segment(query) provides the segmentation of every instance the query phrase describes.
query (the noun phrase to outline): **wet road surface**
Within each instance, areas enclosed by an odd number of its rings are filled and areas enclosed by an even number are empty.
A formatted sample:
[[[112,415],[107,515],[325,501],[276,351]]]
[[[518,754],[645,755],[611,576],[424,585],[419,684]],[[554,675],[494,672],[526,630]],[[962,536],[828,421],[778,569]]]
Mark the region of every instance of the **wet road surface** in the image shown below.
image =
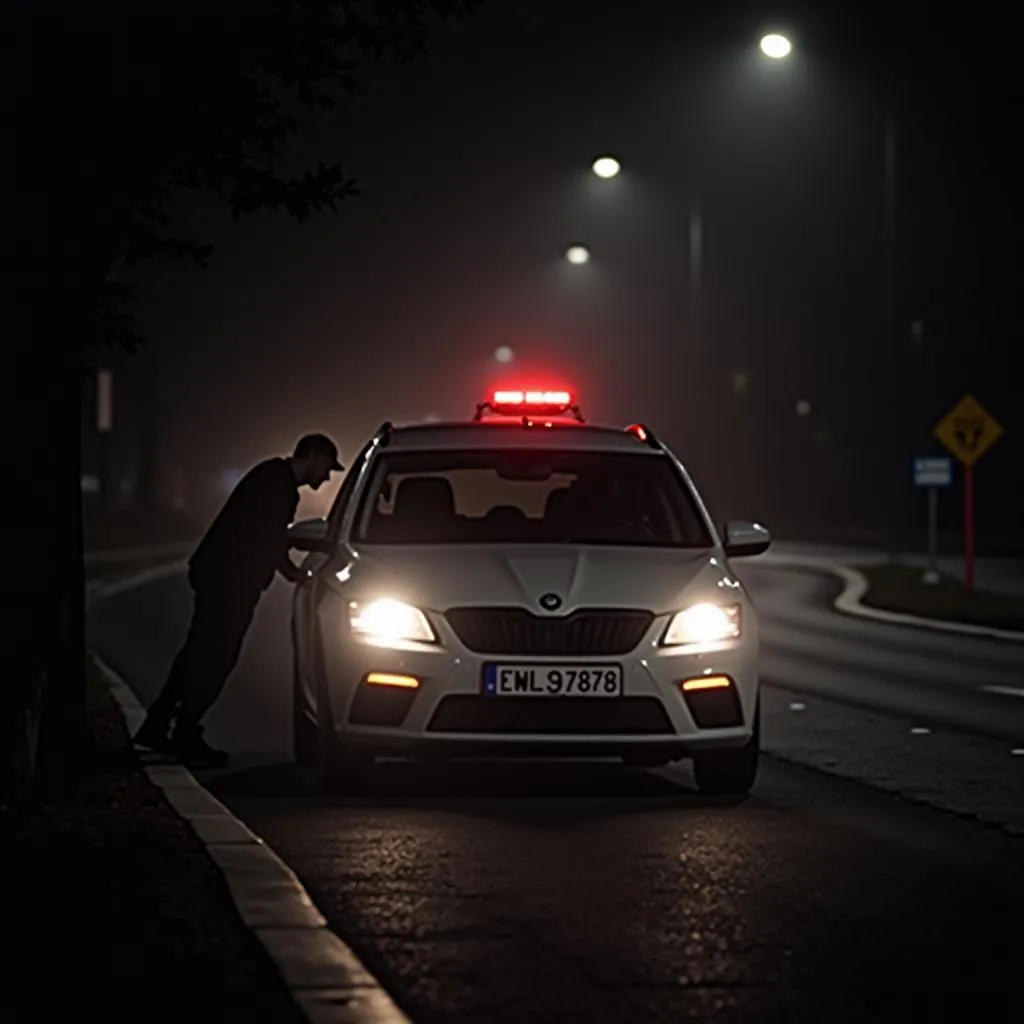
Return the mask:
[[[333,925],[389,988],[414,1021],[987,1021],[1024,1021],[1024,999],[1017,975],[1024,958],[1024,798],[1024,706],[1024,699],[986,689],[1024,687],[1021,648],[843,619],[825,608],[834,585],[823,578],[752,568],[746,573],[765,618],[765,760],[753,797],[736,807],[696,795],[686,765],[652,773],[601,765],[385,766],[378,790],[359,799],[325,798],[309,772],[287,762],[290,710],[286,588],[278,584],[264,603],[230,691],[211,717],[211,739],[239,752],[236,767],[207,784],[291,864]],[[160,682],[186,625],[188,591],[179,577],[109,599],[91,617],[96,647],[148,700]]]

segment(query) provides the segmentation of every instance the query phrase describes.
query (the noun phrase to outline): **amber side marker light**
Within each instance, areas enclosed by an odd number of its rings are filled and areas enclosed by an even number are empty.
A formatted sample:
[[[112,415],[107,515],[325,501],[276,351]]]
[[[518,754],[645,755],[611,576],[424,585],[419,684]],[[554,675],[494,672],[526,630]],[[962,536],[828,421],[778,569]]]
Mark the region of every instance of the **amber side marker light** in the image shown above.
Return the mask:
[[[725,676],[708,676],[690,679],[681,682],[681,687],[684,692],[692,692],[709,690],[728,689],[732,684],[732,680]]]
[[[420,684],[418,679],[414,677],[404,675],[387,673],[373,672],[367,675],[365,682],[370,685],[410,689],[414,689],[418,688]]]

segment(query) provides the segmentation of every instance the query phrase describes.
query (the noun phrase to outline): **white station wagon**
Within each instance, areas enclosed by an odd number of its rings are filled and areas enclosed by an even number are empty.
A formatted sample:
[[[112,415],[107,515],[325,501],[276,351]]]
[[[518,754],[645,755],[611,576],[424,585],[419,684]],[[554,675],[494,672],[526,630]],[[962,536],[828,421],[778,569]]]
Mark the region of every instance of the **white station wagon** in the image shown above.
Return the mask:
[[[297,522],[290,529],[292,547],[307,553],[308,580],[296,589],[293,612],[295,755],[300,762],[316,763],[327,790],[353,790],[371,778],[375,759],[618,758],[630,765],[654,766],[692,758],[698,787],[711,793],[746,794],[755,782],[759,755],[758,619],[746,590],[730,571],[729,558],[762,553],[770,544],[768,531],[755,523],[729,522],[719,534],[682,463],[642,425],[620,428],[586,424],[571,393],[562,391],[498,391],[480,405],[471,421],[396,427],[385,423],[352,464],[327,518]]]

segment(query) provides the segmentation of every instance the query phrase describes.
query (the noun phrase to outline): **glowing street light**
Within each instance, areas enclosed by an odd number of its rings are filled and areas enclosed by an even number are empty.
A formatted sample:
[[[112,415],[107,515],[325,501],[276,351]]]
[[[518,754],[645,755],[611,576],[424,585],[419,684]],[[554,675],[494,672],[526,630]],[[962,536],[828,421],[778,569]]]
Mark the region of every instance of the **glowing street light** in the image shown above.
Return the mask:
[[[580,245],[573,245],[566,250],[565,257],[569,263],[578,266],[584,265],[590,261],[590,252],[587,247]]]
[[[773,60],[782,60],[790,55],[793,47],[791,41],[783,34],[771,33],[764,36],[760,41],[760,49],[765,56]]]
[[[621,164],[616,158],[609,156],[604,156],[595,159],[592,165],[592,171],[598,177],[604,179],[610,179],[616,177],[621,171]]]
[[[510,346],[502,345],[497,348],[493,354],[494,359],[499,363],[503,364],[507,364],[512,362],[514,358],[514,353]]]

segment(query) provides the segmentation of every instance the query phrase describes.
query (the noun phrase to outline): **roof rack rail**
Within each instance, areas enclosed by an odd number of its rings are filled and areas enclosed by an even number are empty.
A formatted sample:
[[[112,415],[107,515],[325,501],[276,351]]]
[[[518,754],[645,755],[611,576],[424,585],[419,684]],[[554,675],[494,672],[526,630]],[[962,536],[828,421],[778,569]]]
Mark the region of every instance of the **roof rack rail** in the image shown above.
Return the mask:
[[[391,421],[384,421],[378,428],[373,437],[373,442],[381,447],[386,447],[390,440],[393,429],[393,425]]]
[[[662,450],[662,444],[651,429],[645,425],[638,423],[634,423],[625,428],[626,432],[634,435],[639,440],[655,450]]]
[[[523,426],[533,426],[538,421],[544,421],[545,415],[552,416],[560,416],[568,413],[579,423],[584,424],[586,423],[579,406],[574,404],[569,406],[553,408],[549,411],[540,407],[535,415],[523,415],[520,420]],[[495,406],[488,401],[477,404],[473,421],[478,422],[488,413],[507,414],[502,406]]]

